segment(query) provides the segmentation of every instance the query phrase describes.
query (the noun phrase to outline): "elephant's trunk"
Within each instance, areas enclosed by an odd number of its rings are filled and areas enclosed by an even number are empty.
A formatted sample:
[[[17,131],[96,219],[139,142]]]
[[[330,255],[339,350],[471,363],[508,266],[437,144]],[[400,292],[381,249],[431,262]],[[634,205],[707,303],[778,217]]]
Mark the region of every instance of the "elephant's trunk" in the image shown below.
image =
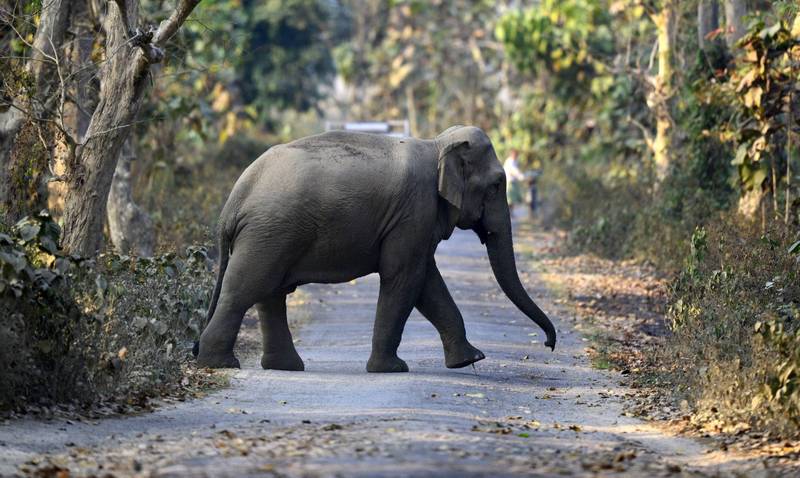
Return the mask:
[[[515,262],[512,240],[512,235],[510,219],[504,219],[494,232],[491,227],[486,227],[485,240],[488,254],[494,275],[504,293],[515,305],[521,311],[542,328],[546,335],[545,345],[553,349],[556,342],[556,334],[554,326],[544,312],[534,303],[525,290],[519,278]],[[504,217],[508,218],[507,212]]]

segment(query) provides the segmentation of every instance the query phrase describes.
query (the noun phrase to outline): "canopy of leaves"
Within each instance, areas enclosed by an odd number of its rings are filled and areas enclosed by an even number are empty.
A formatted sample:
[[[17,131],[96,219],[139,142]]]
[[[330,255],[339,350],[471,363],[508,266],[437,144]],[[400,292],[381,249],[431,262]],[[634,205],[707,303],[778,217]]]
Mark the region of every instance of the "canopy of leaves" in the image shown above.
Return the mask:
[[[723,127],[723,137],[735,141],[737,148],[732,164],[738,168],[741,183],[744,189],[760,188],[768,176],[768,161],[764,160],[765,156],[776,148],[775,142],[785,143],[787,131],[800,132],[800,118],[797,97],[800,66],[800,14],[792,25],[783,18],[768,27],[761,18],[753,20],[749,33],[739,41],[742,50],[740,66],[723,87],[723,92],[739,109],[739,115]]]
[[[501,18],[495,29],[496,36],[502,42],[509,57],[520,70],[536,74],[552,74],[553,90],[566,97],[580,96],[586,93],[592,80],[606,72],[604,62],[614,51],[614,40],[611,29],[611,17],[606,2],[591,0],[544,0],[536,6],[523,10],[512,10]]]

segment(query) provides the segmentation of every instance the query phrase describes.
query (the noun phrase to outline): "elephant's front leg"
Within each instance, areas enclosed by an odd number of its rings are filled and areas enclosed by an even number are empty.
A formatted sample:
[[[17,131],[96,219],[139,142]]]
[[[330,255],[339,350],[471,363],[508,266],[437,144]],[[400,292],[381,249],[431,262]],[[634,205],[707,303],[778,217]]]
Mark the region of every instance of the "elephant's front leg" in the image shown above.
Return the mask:
[[[263,353],[261,362],[262,368],[267,369],[299,371],[304,370],[304,364],[294,346],[290,330],[288,326],[286,307],[286,294],[278,294],[256,304],[263,338]]]
[[[434,325],[440,334],[444,348],[446,368],[461,368],[485,358],[484,354],[468,342],[462,316],[455,303],[433,259],[428,265],[423,289],[416,304],[417,309]]]
[[[389,267],[381,268],[380,289],[375,322],[373,331],[372,352],[367,364],[367,372],[408,372],[408,365],[396,355],[400,343],[404,327],[422,288],[424,277],[424,264],[415,264],[411,263],[397,269]]]

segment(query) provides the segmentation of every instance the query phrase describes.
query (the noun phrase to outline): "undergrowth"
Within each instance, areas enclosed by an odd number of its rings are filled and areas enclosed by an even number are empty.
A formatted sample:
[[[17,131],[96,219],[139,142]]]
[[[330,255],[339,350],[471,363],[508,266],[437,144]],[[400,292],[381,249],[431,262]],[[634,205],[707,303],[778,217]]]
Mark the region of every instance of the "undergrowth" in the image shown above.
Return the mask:
[[[670,177],[657,193],[636,181],[619,182],[598,180],[562,168],[558,182],[568,177],[571,203],[569,214],[560,213],[561,225],[568,230],[567,251],[592,253],[612,259],[633,258],[653,264],[671,275],[667,320],[671,332],[665,341],[644,351],[648,366],[640,379],[677,404],[686,399],[694,411],[691,419],[700,426],[713,422],[728,430],[748,429],[771,433],[776,437],[796,436],[800,431],[800,276],[800,237],[795,226],[788,228],[776,221],[764,231],[761,224],[749,224],[734,213],[725,211],[731,202],[723,185],[716,190],[697,187],[696,172]]]
[[[88,404],[111,399],[135,404],[148,398],[173,391],[181,386],[182,369],[189,361],[192,342],[199,334],[213,283],[209,260],[203,247],[189,247],[183,255],[166,254],[149,259],[105,253],[91,260],[66,255],[58,250],[59,228],[45,211],[34,216],[25,218],[12,227],[3,224],[0,230],[0,264],[0,378],[0,409],[12,409],[35,403],[74,401]]]
[[[704,228],[698,228],[691,237],[691,250],[683,270],[672,283],[669,316],[673,333],[664,346],[654,352],[655,359],[664,366],[664,372],[678,395],[684,396],[696,406],[696,421],[717,420],[763,429],[781,435],[796,434],[800,428],[800,257],[796,234],[787,233],[781,226],[763,233],[756,227],[743,228],[725,220]]]

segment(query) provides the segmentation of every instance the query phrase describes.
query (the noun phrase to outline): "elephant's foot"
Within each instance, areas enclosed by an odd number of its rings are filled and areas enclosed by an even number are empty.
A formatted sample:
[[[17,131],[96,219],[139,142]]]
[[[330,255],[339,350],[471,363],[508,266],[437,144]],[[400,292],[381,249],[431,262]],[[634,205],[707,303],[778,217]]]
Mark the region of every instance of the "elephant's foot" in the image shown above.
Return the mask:
[[[261,361],[261,365],[263,369],[294,371],[304,371],[304,364],[297,352],[293,350],[291,351],[286,351],[267,353],[263,353]]]
[[[405,361],[396,356],[378,356],[372,355],[367,363],[367,372],[374,373],[387,373],[408,372],[409,369]]]
[[[217,354],[205,353],[201,351],[197,357],[197,367],[216,368],[241,368],[239,360],[232,353],[226,354]]]
[[[478,361],[482,360],[486,357],[481,351],[465,341],[457,345],[452,345],[445,348],[445,363],[447,368],[460,368],[465,367]]]

